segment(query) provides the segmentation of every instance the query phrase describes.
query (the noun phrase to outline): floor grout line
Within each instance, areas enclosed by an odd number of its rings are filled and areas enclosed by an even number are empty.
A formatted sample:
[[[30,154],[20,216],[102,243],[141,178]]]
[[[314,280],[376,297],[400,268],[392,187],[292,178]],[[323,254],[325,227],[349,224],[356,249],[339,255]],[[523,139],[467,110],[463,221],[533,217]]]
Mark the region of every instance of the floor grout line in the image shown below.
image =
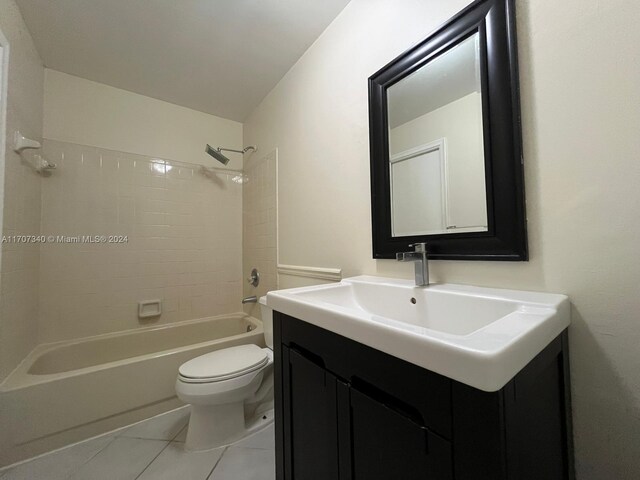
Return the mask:
[[[127,437],[126,432],[132,428],[148,422],[156,420],[160,417],[171,414],[183,409],[187,410],[188,405],[183,405],[183,406],[155,415],[151,417],[142,419],[131,424],[126,425],[118,428],[110,432],[107,432],[107,434],[113,434],[118,437],[137,438],[142,438],[140,437]]]
[[[139,440],[160,441],[163,441],[175,443],[183,443],[178,440],[173,440],[175,439],[177,435],[170,439],[164,438],[152,438],[141,436],[136,436],[118,437],[116,438],[124,439],[124,438],[128,439]]]
[[[180,429],[178,431],[171,439],[170,441],[173,442],[177,440],[175,440],[187,427],[188,429],[188,420],[189,422],[188,418],[187,421],[185,425]]]
[[[115,434],[104,446],[100,448],[92,455],[87,459],[79,464],[77,467],[73,468],[69,475],[65,477],[67,480],[72,478],[75,473],[80,470],[83,466],[92,460],[97,456],[116,440],[117,436]],[[85,442],[92,441],[90,440],[85,440]]]
[[[115,432],[120,429],[116,429],[116,430],[104,433],[94,436],[48,451],[44,452],[33,457],[28,458],[6,466],[0,467],[0,477],[11,471],[22,466],[59,453],[73,448],[81,444],[104,437],[112,436],[116,437]],[[107,443],[108,445],[113,439]]]
[[[87,471],[90,475],[92,470],[92,465],[86,466],[91,462],[95,462],[96,457],[102,456],[106,455],[105,451],[117,440],[131,439],[141,442],[146,442],[147,450],[151,449],[150,453],[159,446],[161,448],[144,466],[139,473],[135,474],[135,470],[126,472],[131,475],[128,479],[135,480],[139,480],[167,450],[167,448],[180,448],[184,449],[184,441],[176,440],[188,427],[188,418],[183,426],[174,433],[170,435],[165,434],[163,439],[158,438],[126,437],[116,434],[112,434],[110,438],[106,438],[104,445],[98,444],[97,449],[85,457],[79,456],[78,461],[68,466],[69,470],[65,474],[58,477],[65,480],[70,480],[81,471]],[[233,445],[229,445],[218,449],[220,454],[207,474],[201,471],[203,477],[199,477],[198,480],[213,480],[219,476],[215,473],[220,466],[222,461],[226,457],[225,466],[231,466],[235,469],[239,466],[235,464],[237,460],[234,455],[229,456],[229,452],[233,447],[237,447],[245,452],[240,454],[252,456],[251,450],[258,454],[258,451],[273,451],[273,448],[265,448],[261,446],[242,446],[243,439]],[[7,475],[11,470],[0,471],[0,479],[9,478]],[[164,442],[164,445],[158,445],[154,448],[147,442]],[[96,437],[77,443],[76,445],[96,439],[100,437]],[[260,432],[256,432],[245,438],[250,438]],[[38,477],[30,480],[44,480],[42,477]],[[128,428],[123,428],[121,433],[127,432]],[[163,431],[168,434],[165,424]],[[173,425],[179,426],[181,424],[177,423]],[[117,462],[117,457],[112,461]],[[103,463],[103,459],[97,461]],[[207,464],[202,466],[206,468]],[[268,478],[272,478],[270,474]]]
[[[166,449],[171,443],[171,441],[164,440],[166,443],[164,447],[158,453],[145,467],[134,479],[135,480],[136,480],[150,467],[152,463],[156,461],[156,460]],[[146,439],[144,440],[148,440],[150,439]],[[150,440],[153,441],[155,440]]]
[[[81,462],[75,467],[72,470],[69,474],[65,476],[65,480],[70,480],[81,468],[92,460],[102,452],[117,439],[126,438],[145,441],[160,442],[167,442],[161,450],[145,467],[135,478],[135,479],[139,478],[173,441],[182,431],[186,426],[184,426],[175,434],[169,439],[155,439],[140,437],[127,437],[124,435],[131,426],[151,420],[155,417],[150,418],[136,423],[120,429],[122,431],[117,434],[114,434],[110,441],[108,442],[87,459]],[[4,475],[0,475],[1,478]],[[90,441],[90,439],[85,441]]]
[[[225,449],[224,450],[218,459],[215,463],[209,474],[207,476],[205,480],[213,480],[212,476],[215,470],[219,464],[229,448],[228,446],[223,448]]]

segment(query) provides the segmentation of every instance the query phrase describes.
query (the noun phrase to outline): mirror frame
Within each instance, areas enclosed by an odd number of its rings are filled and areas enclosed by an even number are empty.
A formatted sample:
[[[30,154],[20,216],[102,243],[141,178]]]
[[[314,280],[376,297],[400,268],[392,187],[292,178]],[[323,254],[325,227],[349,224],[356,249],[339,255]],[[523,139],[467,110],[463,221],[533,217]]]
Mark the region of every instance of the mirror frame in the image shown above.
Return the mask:
[[[456,15],[424,40],[395,59],[369,78],[369,111],[373,257],[379,259],[395,259],[395,253],[411,250],[410,244],[427,242],[431,259],[528,261],[525,207],[518,71],[514,0],[477,0]],[[488,230],[483,232],[454,233],[397,237],[392,237],[391,218],[387,89],[477,31],[480,37],[480,60],[482,89],[483,123]]]

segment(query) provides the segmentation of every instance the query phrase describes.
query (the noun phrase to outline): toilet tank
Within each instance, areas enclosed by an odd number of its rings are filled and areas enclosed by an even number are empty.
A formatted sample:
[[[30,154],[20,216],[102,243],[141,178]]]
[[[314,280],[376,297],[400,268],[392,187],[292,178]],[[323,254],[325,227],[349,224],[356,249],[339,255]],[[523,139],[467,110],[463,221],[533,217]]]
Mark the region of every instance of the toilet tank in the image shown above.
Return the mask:
[[[259,300],[264,333],[266,346],[273,350],[273,313],[272,309],[267,306],[266,301],[266,296],[262,296]]]

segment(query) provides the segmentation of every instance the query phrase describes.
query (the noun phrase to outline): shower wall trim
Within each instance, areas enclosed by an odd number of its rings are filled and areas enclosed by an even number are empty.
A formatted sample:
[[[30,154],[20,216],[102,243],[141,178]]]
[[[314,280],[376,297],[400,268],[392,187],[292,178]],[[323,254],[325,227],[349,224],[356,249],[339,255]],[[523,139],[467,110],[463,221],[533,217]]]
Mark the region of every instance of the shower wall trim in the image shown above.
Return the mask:
[[[96,148],[102,151],[147,157],[152,158],[152,161],[156,161],[159,163],[164,163],[174,166],[180,166],[202,168],[206,169],[208,171],[226,174],[236,174],[241,175],[244,171],[235,169],[216,167],[200,163],[196,163],[179,160],[170,159],[141,154],[139,153],[121,150],[117,150],[91,145],[45,138],[47,140],[54,142],[62,143],[84,147]],[[0,42],[3,40],[0,36]]]
[[[280,275],[284,275],[302,277],[339,282],[342,278],[342,270],[338,268],[315,267],[291,265],[278,264],[277,269],[277,273]]]

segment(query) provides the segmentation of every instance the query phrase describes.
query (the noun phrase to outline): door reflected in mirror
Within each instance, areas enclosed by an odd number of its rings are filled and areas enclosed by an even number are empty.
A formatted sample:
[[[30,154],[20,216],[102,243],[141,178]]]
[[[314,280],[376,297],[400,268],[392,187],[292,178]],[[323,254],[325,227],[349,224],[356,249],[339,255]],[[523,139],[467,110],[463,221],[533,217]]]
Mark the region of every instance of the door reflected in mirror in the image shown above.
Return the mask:
[[[482,232],[488,231],[481,76],[479,34],[475,33],[387,89],[389,137],[389,167],[392,237],[451,233]]]

